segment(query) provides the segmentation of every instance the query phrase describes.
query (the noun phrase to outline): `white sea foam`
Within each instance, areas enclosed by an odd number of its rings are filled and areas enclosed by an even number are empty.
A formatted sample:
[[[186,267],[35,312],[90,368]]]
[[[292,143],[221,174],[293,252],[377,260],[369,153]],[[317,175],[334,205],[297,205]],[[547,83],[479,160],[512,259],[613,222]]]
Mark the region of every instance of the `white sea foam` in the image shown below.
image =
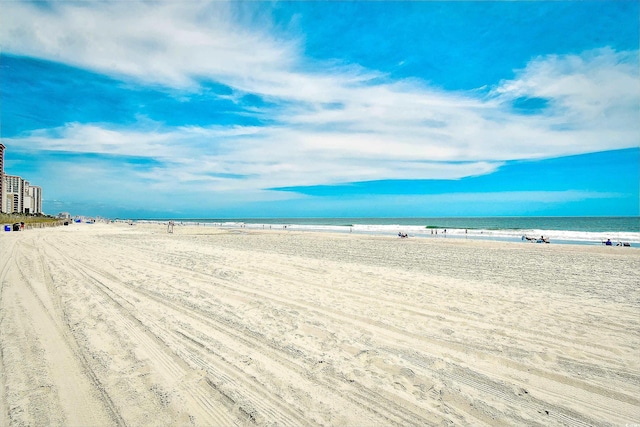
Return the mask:
[[[523,236],[537,239],[543,236],[552,243],[603,244],[609,238],[615,246],[618,242],[625,242],[640,248],[640,232],[594,232],[563,230],[525,229],[458,229],[428,228],[424,226],[393,224],[364,224],[342,225],[301,224],[291,223],[266,223],[254,222],[248,223],[236,221],[212,222],[176,221],[176,225],[195,225],[209,227],[302,231],[351,233],[389,235],[394,236],[401,232],[406,233],[411,237],[432,238],[455,238],[486,239],[508,241],[524,241]],[[166,221],[138,221],[149,223],[166,223]]]

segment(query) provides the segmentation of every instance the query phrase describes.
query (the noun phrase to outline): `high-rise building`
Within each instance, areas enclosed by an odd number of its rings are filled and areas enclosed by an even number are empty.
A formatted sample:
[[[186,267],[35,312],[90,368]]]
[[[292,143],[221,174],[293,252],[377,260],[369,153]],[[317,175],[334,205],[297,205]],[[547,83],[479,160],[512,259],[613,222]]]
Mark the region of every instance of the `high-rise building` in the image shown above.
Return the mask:
[[[4,195],[3,204],[5,213],[23,213],[24,200],[25,182],[20,176],[4,175],[4,190],[3,188]]]
[[[5,212],[4,207],[5,194],[4,177],[4,151],[6,147],[0,143],[0,213]]]
[[[28,214],[38,214],[42,213],[42,191],[41,187],[37,186],[31,186],[27,182],[24,189],[25,193],[23,207],[23,213]]]
[[[18,176],[4,174],[4,151],[6,147],[0,143],[0,212],[5,213],[38,214],[42,214],[42,188],[38,186],[32,186],[29,182]]]

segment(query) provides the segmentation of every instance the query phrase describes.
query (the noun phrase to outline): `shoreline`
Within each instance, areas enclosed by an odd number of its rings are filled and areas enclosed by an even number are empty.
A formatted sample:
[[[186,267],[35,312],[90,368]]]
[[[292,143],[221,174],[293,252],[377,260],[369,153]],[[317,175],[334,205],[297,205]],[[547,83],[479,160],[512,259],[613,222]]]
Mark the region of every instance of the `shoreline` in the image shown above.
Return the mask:
[[[476,240],[487,240],[499,242],[519,242],[525,240],[525,236],[532,237],[544,236],[552,244],[571,244],[591,246],[603,245],[607,239],[611,239],[613,247],[622,242],[629,244],[631,248],[640,248],[640,232],[583,232],[564,230],[522,229],[513,230],[465,229],[434,229],[421,226],[409,226],[396,224],[386,225],[365,224],[336,226],[316,225],[289,223],[274,223],[212,222],[203,222],[183,220],[174,220],[175,225],[181,227],[196,227],[225,229],[270,230],[294,231],[328,233],[396,236],[400,233],[407,233],[409,237],[415,238],[440,239],[444,238]],[[137,220],[132,224],[149,224],[166,225],[170,220]],[[537,243],[535,241],[523,243]]]

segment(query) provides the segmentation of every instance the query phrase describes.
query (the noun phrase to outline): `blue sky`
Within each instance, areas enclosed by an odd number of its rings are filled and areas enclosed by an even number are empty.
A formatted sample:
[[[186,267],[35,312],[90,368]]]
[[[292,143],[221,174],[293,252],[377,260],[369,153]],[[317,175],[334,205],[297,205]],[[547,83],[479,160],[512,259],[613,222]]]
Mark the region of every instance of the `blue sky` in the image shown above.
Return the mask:
[[[1,132],[7,173],[19,175],[44,189],[44,211],[115,217],[445,216],[540,215],[639,215],[640,150],[639,1],[373,2],[133,2],[33,2],[1,0],[0,55]]]

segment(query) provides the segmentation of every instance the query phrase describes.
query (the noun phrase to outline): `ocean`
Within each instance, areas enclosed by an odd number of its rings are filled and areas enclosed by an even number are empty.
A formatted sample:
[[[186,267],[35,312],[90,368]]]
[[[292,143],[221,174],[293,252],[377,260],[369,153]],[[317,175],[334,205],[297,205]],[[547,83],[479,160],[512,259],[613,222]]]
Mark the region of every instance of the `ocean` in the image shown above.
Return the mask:
[[[619,242],[626,242],[636,247],[640,247],[640,217],[450,217],[448,218],[246,218],[222,219],[212,218],[172,219],[177,224],[224,227],[228,228],[243,227],[253,229],[282,229],[302,231],[318,231],[391,235],[396,235],[400,232],[407,233],[410,237],[467,238],[513,241],[524,241],[523,236],[534,238],[544,237],[553,243],[601,244],[609,238],[615,244]],[[138,222],[160,222],[169,220],[153,220],[139,219]]]

